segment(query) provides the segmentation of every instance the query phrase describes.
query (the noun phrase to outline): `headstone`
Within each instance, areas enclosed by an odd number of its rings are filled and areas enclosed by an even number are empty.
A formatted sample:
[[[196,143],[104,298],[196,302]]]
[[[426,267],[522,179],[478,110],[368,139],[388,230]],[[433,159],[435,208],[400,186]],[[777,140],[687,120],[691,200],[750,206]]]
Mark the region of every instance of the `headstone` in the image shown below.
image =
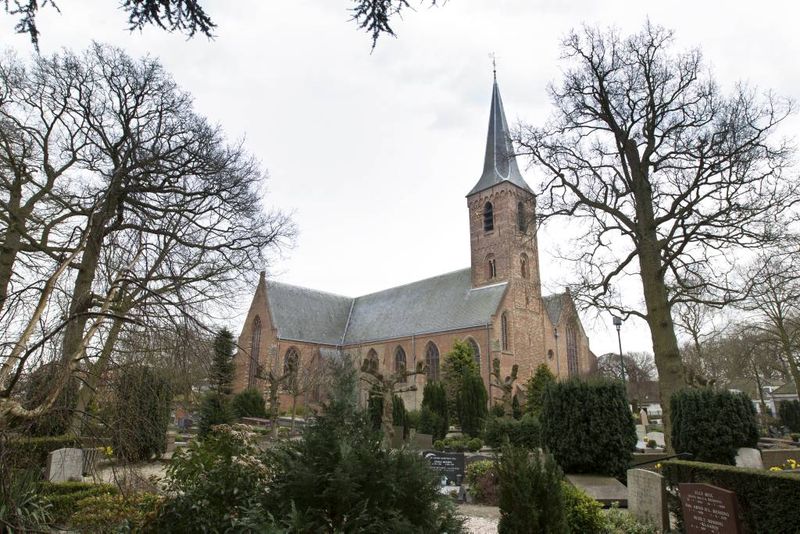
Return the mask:
[[[742,534],[741,523],[737,511],[736,493],[707,484],[693,483],[680,483],[679,489],[684,521],[684,527],[686,534]]]
[[[664,448],[665,444],[664,433],[662,432],[651,432],[647,434],[648,439],[651,439],[655,441],[658,447]]]
[[[628,511],[640,521],[651,525],[661,532],[668,530],[669,524],[666,495],[666,484],[663,476],[655,472],[642,469],[631,469],[627,471],[628,495]]]
[[[761,453],[758,449],[750,448],[738,448],[735,460],[735,465],[738,467],[752,468],[759,469],[764,469]]]
[[[619,503],[620,507],[627,507],[628,494],[626,486],[617,480],[616,478],[598,475],[577,474],[567,474],[566,478],[572,485],[582,490],[597,501],[606,506],[611,506],[614,502]]]
[[[393,436],[390,444],[391,448],[397,449],[402,447],[404,444],[404,428],[401,426],[393,426]]]
[[[643,407],[640,411],[640,416],[641,424],[645,426],[649,424],[647,412]]]
[[[47,480],[52,482],[81,481],[83,472],[83,450],[74,448],[65,448],[53,451],[48,454],[46,473]]]
[[[424,450],[431,449],[433,445],[432,435],[428,434],[419,433],[415,433],[411,439],[410,448],[417,450]]]
[[[427,450],[423,452],[423,456],[429,463],[433,470],[437,472],[441,476],[446,477],[447,485],[460,485],[464,478],[465,470],[465,462],[464,453],[450,453]]]
[[[647,433],[646,430],[646,426],[643,424],[639,424],[641,425],[636,425],[636,434],[639,439],[642,440],[644,439]]]

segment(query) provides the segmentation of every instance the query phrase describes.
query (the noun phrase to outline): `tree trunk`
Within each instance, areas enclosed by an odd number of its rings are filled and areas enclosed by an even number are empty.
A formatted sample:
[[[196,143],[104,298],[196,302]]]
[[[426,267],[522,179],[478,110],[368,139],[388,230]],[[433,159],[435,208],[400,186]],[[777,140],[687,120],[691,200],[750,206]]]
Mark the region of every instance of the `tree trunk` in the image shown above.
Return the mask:
[[[386,450],[390,450],[394,438],[393,415],[393,388],[387,387],[383,394],[382,427],[383,425],[383,443]]]

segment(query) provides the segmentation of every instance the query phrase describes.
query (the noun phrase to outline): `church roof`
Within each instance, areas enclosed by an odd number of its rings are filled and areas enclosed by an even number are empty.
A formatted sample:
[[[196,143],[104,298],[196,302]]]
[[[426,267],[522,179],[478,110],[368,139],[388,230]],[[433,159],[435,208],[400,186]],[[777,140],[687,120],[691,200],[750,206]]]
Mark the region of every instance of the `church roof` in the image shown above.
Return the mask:
[[[507,286],[506,282],[472,289],[471,272],[468,268],[356,298],[350,298],[282,283],[270,282],[267,293],[272,320],[279,338],[333,345],[344,345],[487,325],[497,311]]]
[[[474,194],[506,181],[510,182],[524,190],[532,191],[520,173],[514,154],[503,106],[496,79],[493,86],[483,174],[467,196]]]

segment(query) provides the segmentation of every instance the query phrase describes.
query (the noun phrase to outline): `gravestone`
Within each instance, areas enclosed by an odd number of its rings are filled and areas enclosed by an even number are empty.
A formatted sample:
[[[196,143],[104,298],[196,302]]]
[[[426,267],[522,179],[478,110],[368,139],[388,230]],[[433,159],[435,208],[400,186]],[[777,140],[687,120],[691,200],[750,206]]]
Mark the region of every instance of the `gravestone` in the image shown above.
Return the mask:
[[[432,435],[428,434],[420,433],[416,433],[411,437],[410,448],[417,450],[424,450],[431,449],[433,445]]]
[[[631,469],[627,471],[628,495],[628,511],[640,521],[651,525],[661,532],[668,530],[669,524],[666,495],[666,484],[663,476],[655,472],[642,469]]]
[[[761,453],[758,449],[750,448],[738,448],[735,460],[735,465],[738,467],[752,468],[759,469],[764,469],[764,466]]]
[[[640,416],[641,424],[645,426],[646,427],[649,423],[647,412],[645,409],[641,409],[640,412]]]
[[[662,432],[650,432],[647,437],[655,441],[658,447],[664,448],[665,444],[664,433]]]
[[[639,440],[643,440],[647,433],[646,430],[646,426],[642,424],[637,424],[636,426],[635,424],[637,438],[639,438]]]
[[[46,477],[49,482],[81,481],[83,473],[83,450],[75,448],[65,448],[53,451],[48,454],[46,473]]]
[[[393,426],[393,436],[390,445],[391,448],[396,449],[401,448],[404,444],[404,428],[401,426]]]
[[[460,485],[464,478],[465,470],[465,460],[464,453],[451,453],[428,450],[423,452],[423,456],[428,462],[432,469],[438,473],[440,477],[446,477],[447,485]]]
[[[707,484],[695,483],[680,483],[679,490],[684,522],[684,527],[686,534],[742,534],[741,523],[737,511],[736,493]]]
[[[574,486],[582,490],[597,501],[606,507],[611,505],[616,502],[621,507],[627,507],[628,494],[626,486],[620,482],[615,478],[601,475],[581,474],[567,474],[566,479]]]

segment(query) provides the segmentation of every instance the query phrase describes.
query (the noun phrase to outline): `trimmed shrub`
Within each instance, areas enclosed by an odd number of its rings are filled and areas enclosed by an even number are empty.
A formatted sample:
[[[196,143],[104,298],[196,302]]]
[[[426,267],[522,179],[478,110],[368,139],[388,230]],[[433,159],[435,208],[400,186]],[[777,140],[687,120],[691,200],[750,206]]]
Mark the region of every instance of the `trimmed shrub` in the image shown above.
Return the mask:
[[[158,495],[150,493],[138,493],[128,496],[106,493],[84,498],[77,503],[77,508],[70,518],[69,523],[71,527],[77,529],[82,533],[134,532],[141,532],[147,517],[152,515],[161,499]]]
[[[716,464],[675,460],[670,460],[662,463],[662,472],[665,477],[669,488],[668,499],[671,511],[681,518],[681,512],[677,489],[678,483],[707,483],[727,489],[736,493],[740,513],[747,532],[778,534],[796,533],[800,520],[800,477],[786,473],[741,468]]]
[[[737,449],[741,447],[756,447],[759,436],[755,410],[749,397],[743,393],[733,393],[726,391],[714,391],[710,389],[684,389],[674,394],[670,400],[672,423],[672,445],[676,452],[681,453],[687,452],[693,454],[693,461],[710,462],[733,465]]]
[[[463,377],[470,375],[480,375],[480,371],[475,360],[471,346],[466,341],[456,340],[451,350],[445,354],[442,365],[442,382],[446,397],[447,405],[449,409],[449,415],[454,419],[458,418],[458,408],[457,401],[459,392],[463,386]]]
[[[40,469],[46,465],[48,454],[53,451],[64,448],[80,447],[79,438],[73,435],[63,435],[59,436],[49,436],[0,440],[0,457],[4,463],[18,469]]]
[[[249,388],[235,395],[231,402],[231,411],[236,418],[248,417],[265,418],[267,417],[264,398],[261,392],[253,388]]]
[[[464,375],[462,381],[462,385],[457,394],[456,403],[458,419],[463,432],[470,436],[475,437],[481,434],[487,413],[487,392],[482,379],[478,373],[469,372]]]
[[[500,486],[499,495],[500,519],[497,530],[501,534],[518,534],[538,532],[549,533],[568,533],[565,510],[565,503],[561,484],[562,473],[552,456],[547,454],[532,453],[524,448],[510,446],[504,448],[496,468]]]
[[[414,429],[418,429],[420,418],[420,410],[413,410],[411,411],[407,411],[406,416],[408,424],[408,427]]]
[[[43,415],[21,425],[21,430],[32,436],[59,436],[68,432],[78,397],[79,382],[77,378],[72,377],[58,395],[52,407]],[[50,394],[54,385],[58,382],[57,378],[61,372],[60,363],[52,362],[43,365],[34,371],[25,387],[23,405],[28,408],[32,408],[41,404]]]
[[[660,534],[657,528],[652,525],[641,523],[632,515],[626,510],[620,510],[615,502],[612,507],[605,511],[605,527],[604,534]]]
[[[498,418],[490,418],[487,422],[484,436],[487,444],[493,448],[498,449],[504,444],[507,438],[510,444],[527,448],[531,450],[538,448],[541,444],[541,427],[537,418],[529,414],[526,414],[519,420],[504,417]]]
[[[203,397],[201,402],[198,426],[198,433],[200,437],[205,437],[210,433],[213,426],[230,424],[233,420],[233,415],[228,401],[222,396],[213,392],[210,392]]]
[[[423,399],[421,405],[419,425],[417,429],[419,433],[431,434],[434,440],[443,439],[447,433],[449,425],[447,402],[446,394],[443,385],[438,382],[434,382],[425,384],[423,392]]]
[[[101,495],[111,495],[117,493],[117,489],[109,484],[98,484],[79,482],[53,483],[45,482],[40,484],[40,494],[44,496],[45,502],[49,504],[53,522],[62,525],[67,524],[70,518],[77,508],[79,501],[91,497]]]
[[[546,364],[540,364],[535,371],[534,375],[526,382],[526,401],[525,412],[538,417],[542,410],[544,395],[547,388],[556,383],[556,378],[549,368]]]
[[[791,432],[800,432],[800,401],[795,400],[793,401],[784,401],[779,404],[778,413],[782,424],[790,429]]]
[[[149,367],[132,367],[122,371],[115,383],[115,399],[113,407],[112,444],[117,456],[128,461],[137,461],[146,460],[155,455],[159,455],[166,450],[166,434],[170,420],[172,389],[168,379]]]
[[[605,534],[607,527],[601,504],[580,489],[565,481],[562,484],[566,517],[569,532],[579,534]]]
[[[212,390],[221,395],[230,395],[232,388],[232,383],[234,379],[235,367],[233,360],[235,354],[236,346],[233,334],[226,328],[222,328],[217,334],[214,339],[213,350],[213,354],[209,376],[209,380]]]
[[[619,477],[625,476],[637,440],[633,420],[628,409],[625,389],[620,381],[594,380],[589,382],[573,379],[551,385],[545,392],[541,418],[542,445],[553,454],[557,463],[568,473],[593,473]]]
[[[435,450],[453,452],[466,452],[464,451],[477,452],[481,448],[483,444],[480,438],[459,437],[461,438],[446,438],[443,440],[436,440],[433,444]]]
[[[465,477],[466,481],[469,486],[469,492],[477,503],[495,506],[499,505],[499,481],[495,462],[488,460],[481,460],[473,462],[466,466],[465,473]]]

